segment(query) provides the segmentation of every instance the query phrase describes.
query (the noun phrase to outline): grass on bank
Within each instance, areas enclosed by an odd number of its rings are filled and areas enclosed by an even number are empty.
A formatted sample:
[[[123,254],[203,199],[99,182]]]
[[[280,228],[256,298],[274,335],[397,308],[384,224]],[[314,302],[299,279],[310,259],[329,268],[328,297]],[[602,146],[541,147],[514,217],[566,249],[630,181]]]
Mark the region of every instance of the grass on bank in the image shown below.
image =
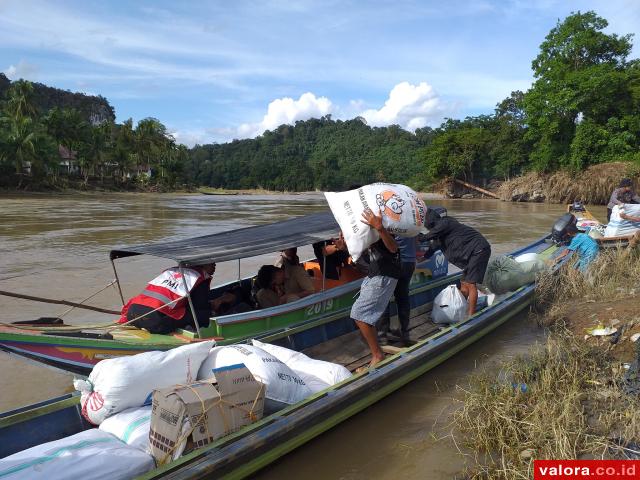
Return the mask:
[[[621,388],[622,366],[612,356],[605,342],[590,342],[566,328],[560,320],[562,316],[558,314],[570,299],[586,298],[598,301],[629,296],[628,286],[638,285],[640,278],[640,262],[636,253],[628,250],[604,252],[594,266],[591,280],[584,278],[572,269],[564,267],[558,275],[545,275],[540,279],[537,290],[537,302],[553,315],[543,317],[543,323],[551,329],[545,344],[535,348],[525,357],[519,357],[503,365],[499,373],[485,371],[471,376],[468,387],[461,389],[461,407],[453,414],[453,425],[464,445],[475,454],[474,465],[465,474],[468,479],[528,479],[533,477],[533,459],[623,458],[638,446],[633,445],[640,440],[639,398],[625,394]]]
[[[536,190],[544,194],[546,203],[569,203],[579,200],[587,204],[600,205],[607,204],[613,189],[617,188],[622,177],[631,177],[636,183],[640,182],[640,174],[638,165],[627,162],[612,162],[593,165],[583,171],[577,172],[558,171],[551,174],[546,174],[535,172],[531,172],[504,182],[499,187],[497,193],[503,200],[510,200],[515,192],[530,192]]]

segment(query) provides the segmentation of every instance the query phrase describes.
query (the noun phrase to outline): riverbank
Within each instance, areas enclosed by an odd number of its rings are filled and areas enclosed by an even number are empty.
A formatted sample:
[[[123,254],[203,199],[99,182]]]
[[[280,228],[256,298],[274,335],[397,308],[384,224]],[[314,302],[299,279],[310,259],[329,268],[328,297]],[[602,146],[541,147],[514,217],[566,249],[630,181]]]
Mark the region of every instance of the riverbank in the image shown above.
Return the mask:
[[[614,189],[618,188],[620,180],[625,177],[630,178],[634,181],[636,187],[640,187],[640,166],[626,162],[614,162],[594,165],[581,172],[575,173],[570,173],[566,171],[559,171],[549,174],[530,172],[518,177],[503,181],[493,180],[483,187],[497,195],[502,201],[567,204],[578,200],[591,205],[606,205]],[[433,186],[435,191],[439,191],[450,198],[483,198],[483,194],[445,179]]]
[[[541,311],[535,319],[549,331],[545,344],[530,349],[529,354],[501,365],[497,373],[494,369],[471,375],[468,386],[460,389],[461,406],[453,415],[453,424],[461,443],[475,454],[466,476],[470,478],[515,479],[532,478],[533,459],[639,458],[640,419],[638,415],[640,387],[638,367],[640,351],[640,312],[637,307],[640,302],[640,266],[638,251],[629,249],[603,253],[592,268],[590,281],[571,268],[565,268],[557,275],[545,275],[539,281],[536,293],[536,304]]]

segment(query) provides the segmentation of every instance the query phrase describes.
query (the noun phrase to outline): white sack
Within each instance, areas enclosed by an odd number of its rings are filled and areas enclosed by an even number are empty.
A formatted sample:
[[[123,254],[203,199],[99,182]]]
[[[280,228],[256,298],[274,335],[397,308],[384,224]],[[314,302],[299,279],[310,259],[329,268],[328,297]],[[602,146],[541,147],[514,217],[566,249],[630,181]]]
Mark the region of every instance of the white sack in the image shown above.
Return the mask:
[[[244,364],[255,378],[266,386],[265,397],[269,399],[288,404],[296,403],[312,394],[311,390],[300,376],[293,372],[289,367],[272,355],[257,347],[243,344],[218,347],[214,348],[203,363],[198,374],[198,380],[204,380],[212,377],[213,370],[231,365]]]
[[[453,324],[462,321],[466,318],[468,306],[468,302],[456,285],[449,285],[437,295],[434,300],[431,317],[433,322],[441,324]]]
[[[634,222],[624,219],[620,216],[621,212],[634,217],[640,217],[640,205],[636,204],[624,204],[624,206],[620,206],[616,205],[612,210],[611,218],[605,230],[604,237],[612,237],[633,235],[636,231],[640,230],[640,222]]]
[[[183,346],[166,351],[155,351],[100,361],[93,369],[87,380],[74,379],[74,387],[81,392],[81,403],[84,416],[91,422],[98,425],[108,417],[131,407],[141,407],[149,400],[153,390],[180,384],[192,383],[202,363],[216,342],[206,341]]]
[[[351,372],[342,365],[325,361],[313,359],[300,352],[283,347],[252,340],[253,345],[269,353],[284,363],[303,379],[313,393],[315,393],[351,377]]]
[[[413,237],[426,231],[424,226],[427,208],[425,204],[415,191],[405,185],[384,183],[374,183],[357,189],[343,192],[326,192],[325,196],[333,214],[343,233],[349,252],[355,262],[365,250],[380,238],[378,232],[362,222],[362,214],[367,208],[377,215],[382,214],[383,225],[390,233],[404,237]]]
[[[14,454],[0,460],[0,477],[4,480],[23,480],[28,479],[61,480],[75,479],[88,480],[128,480],[141,475],[155,468],[155,462],[151,455],[123,443],[113,435],[94,428],[62,439],[42,444]]]
[[[151,406],[127,409],[109,417],[100,424],[99,429],[113,435],[126,444],[144,451],[148,451],[151,414]]]

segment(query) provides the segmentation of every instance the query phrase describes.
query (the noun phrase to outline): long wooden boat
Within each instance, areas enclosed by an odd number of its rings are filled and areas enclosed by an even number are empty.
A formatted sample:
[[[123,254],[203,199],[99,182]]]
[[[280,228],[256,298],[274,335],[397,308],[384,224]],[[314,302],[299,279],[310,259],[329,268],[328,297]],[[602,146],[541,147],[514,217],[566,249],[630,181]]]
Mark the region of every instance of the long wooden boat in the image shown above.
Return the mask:
[[[305,269],[313,273],[317,293],[299,300],[276,307],[211,318],[208,326],[201,326],[196,332],[180,329],[169,335],[152,334],[137,328],[81,329],[65,326],[0,325],[0,349],[64,370],[86,374],[102,359],[134,354],[152,350],[164,350],[205,339],[214,339],[220,344],[232,343],[267,332],[298,325],[313,325],[329,320],[350,325],[349,312],[364,276],[353,269],[343,269],[340,280],[323,280],[318,261],[305,262]],[[265,225],[246,228],[183,240],[113,250],[110,255],[111,260],[144,254],[173,259],[179,266],[187,267],[213,261],[218,262],[236,260],[253,256],[273,253],[288,248],[311,244],[338,235],[338,225],[329,211]],[[426,261],[418,264],[412,280],[410,292],[413,314],[422,313],[443,287],[441,279],[447,275],[448,263],[442,253],[438,252]],[[251,290],[251,277],[216,287],[213,292],[221,293],[230,287],[239,285],[244,289]]]
[[[423,374],[527,309],[533,298],[535,284],[530,284],[511,293],[499,302],[484,308],[465,321],[440,329],[424,314],[411,319],[411,334],[419,342],[408,348],[386,350],[387,358],[380,364],[261,420],[141,477],[148,480],[161,478],[174,480],[216,478],[235,479],[244,478],[359,412]],[[78,396],[68,395],[0,415],[0,458],[29,447],[76,433],[89,427],[81,416]],[[281,330],[262,336],[260,340],[304,352],[311,357],[340,363],[353,371],[369,362],[368,350],[353,326],[347,329],[342,319],[327,317],[315,322]],[[544,257],[551,257],[558,248],[547,239],[542,239],[512,254],[538,253]],[[459,282],[460,275],[454,275],[440,279],[438,283],[449,284]]]
[[[623,236],[610,237],[594,238],[601,248],[612,248],[625,247],[637,244],[639,240],[640,233],[636,232],[635,234]],[[567,212],[572,213],[576,218],[578,222],[578,228],[584,231],[588,227],[595,225],[601,225],[606,226],[606,224],[601,224],[599,220],[584,206],[576,210],[573,203],[572,204],[567,205]]]

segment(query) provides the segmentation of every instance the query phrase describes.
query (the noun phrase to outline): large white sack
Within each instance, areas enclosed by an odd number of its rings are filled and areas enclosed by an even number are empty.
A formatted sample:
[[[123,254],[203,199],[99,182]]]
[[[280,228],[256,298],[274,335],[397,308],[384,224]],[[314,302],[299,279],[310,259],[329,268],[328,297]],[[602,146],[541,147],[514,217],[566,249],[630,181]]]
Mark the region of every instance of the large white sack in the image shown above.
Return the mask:
[[[198,374],[198,380],[204,380],[212,377],[213,370],[231,365],[244,364],[255,378],[266,386],[265,397],[269,399],[288,404],[296,403],[312,394],[311,390],[300,376],[293,372],[289,367],[272,355],[257,347],[243,344],[218,347],[213,348],[203,363]]]
[[[325,196],[333,214],[343,233],[349,252],[354,260],[358,259],[366,249],[380,238],[378,232],[362,222],[362,213],[368,209],[377,215],[381,214],[384,227],[392,234],[407,237],[413,237],[426,231],[424,226],[427,208],[425,204],[415,191],[405,185],[384,183],[374,183],[357,189],[343,192],[326,192]]]
[[[256,339],[252,340],[253,345],[269,353],[284,363],[303,379],[310,389],[315,393],[351,377],[351,372],[342,365],[325,361],[313,359],[300,352],[283,347],[261,342]]]
[[[126,444],[144,451],[148,451],[151,414],[151,405],[137,408],[130,408],[109,417],[100,424],[99,429],[113,435]]]
[[[466,318],[468,306],[468,302],[456,285],[449,285],[437,295],[433,302],[431,318],[434,323],[445,324],[453,324],[462,321]]]
[[[206,341],[183,346],[166,351],[155,351],[100,361],[93,369],[87,380],[74,379],[74,387],[81,392],[81,402],[83,414],[90,422],[99,425],[108,417],[131,407],[140,407],[150,400],[153,390],[180,384],[192,383],[202,363],[216,342]]]
[[[624,206],[620,206],[616,205],[612,210],[610,220],[605,230],[604,237],[612,237],[633,235],[636,231],[640,230],[640,222],[633,222],[622,218],[620,214],[624,213],[630,216],[636,217],[640,217],[640,205],[636,204],[624,204]]]
[[[42,444],[0,459],[0,479],[5,480],[23,480],[28,479],[61,480],[75,479],[82,480],[127,480],[141,475],[155,468],[155,462],[151,455],[136,448],[128,446],[112,435],[94,428],[62,439]]]

